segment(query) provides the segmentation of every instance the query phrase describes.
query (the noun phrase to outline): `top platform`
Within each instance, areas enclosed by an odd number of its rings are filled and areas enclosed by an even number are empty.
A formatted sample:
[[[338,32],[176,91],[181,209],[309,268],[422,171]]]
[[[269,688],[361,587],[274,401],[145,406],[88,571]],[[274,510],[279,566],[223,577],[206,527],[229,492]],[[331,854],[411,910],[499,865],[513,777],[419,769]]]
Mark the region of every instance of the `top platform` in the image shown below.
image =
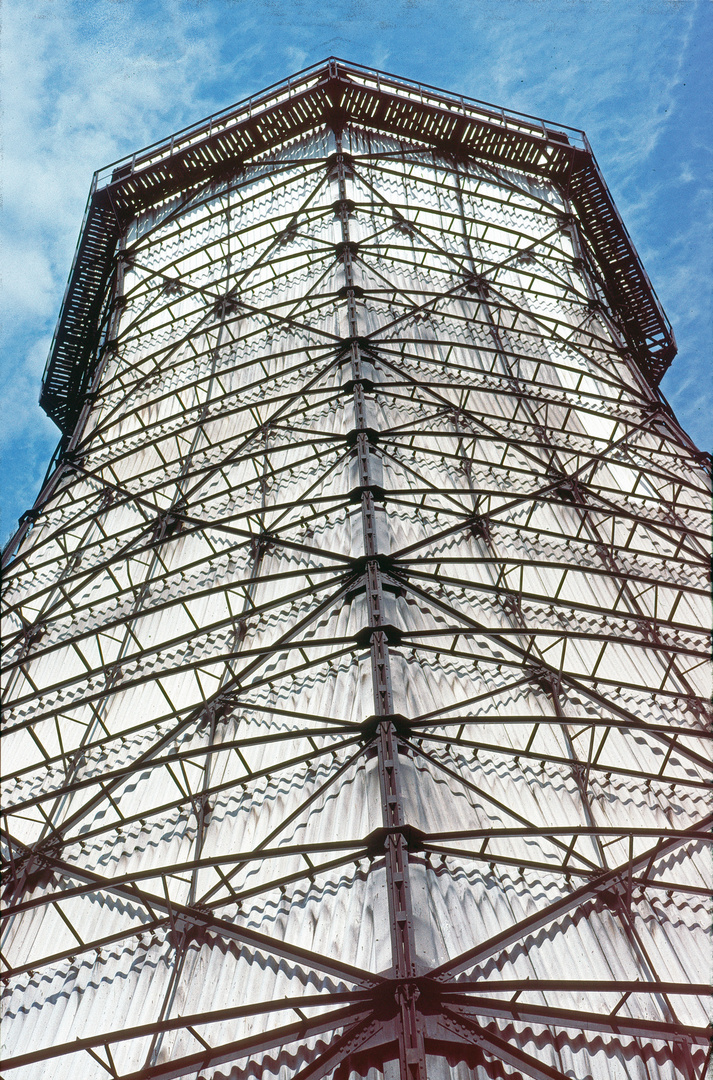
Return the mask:
[[[102,312],[118,239],[132,217],[175,193],[224,174],[259,154],[322,126],[360,125],[447,153],[487,161],[547,178],[568,195],[634,359],[650,385],[657,386],[677,352],[673,332],[609,192],[584,132],[336,59],[332,57],[190,127],[97,171],[94,176],[80,236],[43,380],[40,404],[65,434],[73,430],[87,391],[99,336]]]

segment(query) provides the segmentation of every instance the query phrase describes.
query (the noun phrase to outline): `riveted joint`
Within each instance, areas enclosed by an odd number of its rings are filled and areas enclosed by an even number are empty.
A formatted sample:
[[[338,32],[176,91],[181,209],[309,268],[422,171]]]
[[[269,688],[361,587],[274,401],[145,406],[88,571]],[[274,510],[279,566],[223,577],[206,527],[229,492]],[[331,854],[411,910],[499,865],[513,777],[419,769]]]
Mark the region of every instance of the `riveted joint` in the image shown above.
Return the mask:
[[[352,393],[359,388],[366,394],[373,394],[376,390],[376,385],[371,379],[361,378],[351,379],[342,384],[341,390],[345,393]]]
[[[411,733],[410,724],[410,720],[402,714],[396,713],[390,713],[381,715],[372,715],[362,722],[361,729],[365,737],[372,738],[378,733],[382,725],[387,724],[391,724],[398,736],[408,737]]]
[[[476,514],[471,517],[468,522],[468,526],[471,536],[477,540],[482,540],[488,543],[491,541],[491,535],[490,522],[488,518]]]
[[[370,645],[374,635],[382,632],[388,644],[395,645],[401,644],[402,636],[402,630],[391,624],[382,624],[375,626],[368,626],[361,629],[355,636],[356,644],[361,647],[366,647]]]
[[[421,830],[409,824],[405,824],[397,826],[376,828],[366,837],[365,844],[368,855],[373,858],[384,854],[388,843],[392,837],[402,837],[409,852],[414,853],[422,850],[426,834]]]
[[[338,218],[353,216],[356,210],[356,204],[350,199],[344,199],[336,200],[333,204],[333,209],[334,215]]]
[[[553,696],[558,688],[559,679],[556,674],[548,669],[538,665],[530,668],[530,676],[531,680],[536,686],[547,694]]]
[[[341,167],[344,177],[351,177],[353,174],[353,160],[350,154],[342,151],[329,155],[325,163],[329,179],[337,179]]]
[[[377,502],[386,502],[386,496],[384,488],[379,485],[373,484],[367,484],[352,489],[349,494],[349,499],[350,503],[357,503],[361,502],[362,496],[367,493],[371,493],[373,499]]]
[[[36,507],[28,510],[23,513],[18,520],[18,524],[22,525],[26,523],[33,523],[37,521],[40,516],[42,511],[41,508]]]
[[[365,435],[369,444],[373,446],[377,445],[379,438],[379,433],[376,429],[369,427],[363,428],[354,428],[347,432],[344,437],[348,447],[354,447],[357,443],[358,439],[360,435]]]
[[[341,241],[335,244],[335,258],[343,258],[345,254],[350,255],[352,259],[356,259],[358,257],[359,249],[359,244],[354,241]]]
[[[467,291],[474,294],[479,294],[484,297],[488,297],[490,284],[485,276],[481,275],[471,275],[466,278],[465,285]]]

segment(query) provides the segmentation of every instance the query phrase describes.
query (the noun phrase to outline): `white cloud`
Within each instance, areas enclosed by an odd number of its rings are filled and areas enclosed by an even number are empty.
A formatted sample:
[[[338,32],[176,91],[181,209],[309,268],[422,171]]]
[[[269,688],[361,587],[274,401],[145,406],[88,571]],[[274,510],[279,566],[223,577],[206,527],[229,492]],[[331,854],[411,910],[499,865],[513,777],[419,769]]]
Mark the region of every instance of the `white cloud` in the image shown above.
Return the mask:
[[[50,310],[55,298],[55,281],[49,259],[45,251],[32,244],[31,236],[25,243],[18,243],[11,237],[3,243],[2,260],[3,302],[6,310],[12,310],[17,318],[43,316]]]

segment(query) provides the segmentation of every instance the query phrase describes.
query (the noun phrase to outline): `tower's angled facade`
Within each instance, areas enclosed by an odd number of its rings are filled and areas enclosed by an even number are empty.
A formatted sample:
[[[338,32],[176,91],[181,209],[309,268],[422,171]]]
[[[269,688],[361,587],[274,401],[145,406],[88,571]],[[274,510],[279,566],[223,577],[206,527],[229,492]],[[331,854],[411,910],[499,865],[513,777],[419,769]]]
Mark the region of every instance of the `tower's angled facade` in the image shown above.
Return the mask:
[[[707,1052],[709,755],[705,463],[655,389],[675,351],[674,338],[582,134],[331,59],[96,176],[43,387],[42,403],[66,435],[48,481],[6,552],[4,796],[4,1077],[13,1080],[289,1080],[465,1080],[703,1080]]]

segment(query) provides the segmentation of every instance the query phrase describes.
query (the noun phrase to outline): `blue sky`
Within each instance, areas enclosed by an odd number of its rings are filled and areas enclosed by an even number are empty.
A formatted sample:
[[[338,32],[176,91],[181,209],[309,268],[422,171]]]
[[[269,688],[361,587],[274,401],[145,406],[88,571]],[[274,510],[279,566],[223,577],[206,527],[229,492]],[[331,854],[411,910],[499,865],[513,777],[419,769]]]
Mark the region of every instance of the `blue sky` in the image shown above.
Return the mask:
[[[702,448],[710,449],[713,409],[711,365],[713,257],[712,134],[713,4],[707,0],[323,0],[6,0],[3,17],[2,74],[4,106],[1,399],[2,541],[13,533],[17,518],[34,500],[59,433],[37,406],[40,381],[71,262],[93,170],[331,54],[586,130],[615,200],[676,333],[680,352],[662,386],[683,425]]]

